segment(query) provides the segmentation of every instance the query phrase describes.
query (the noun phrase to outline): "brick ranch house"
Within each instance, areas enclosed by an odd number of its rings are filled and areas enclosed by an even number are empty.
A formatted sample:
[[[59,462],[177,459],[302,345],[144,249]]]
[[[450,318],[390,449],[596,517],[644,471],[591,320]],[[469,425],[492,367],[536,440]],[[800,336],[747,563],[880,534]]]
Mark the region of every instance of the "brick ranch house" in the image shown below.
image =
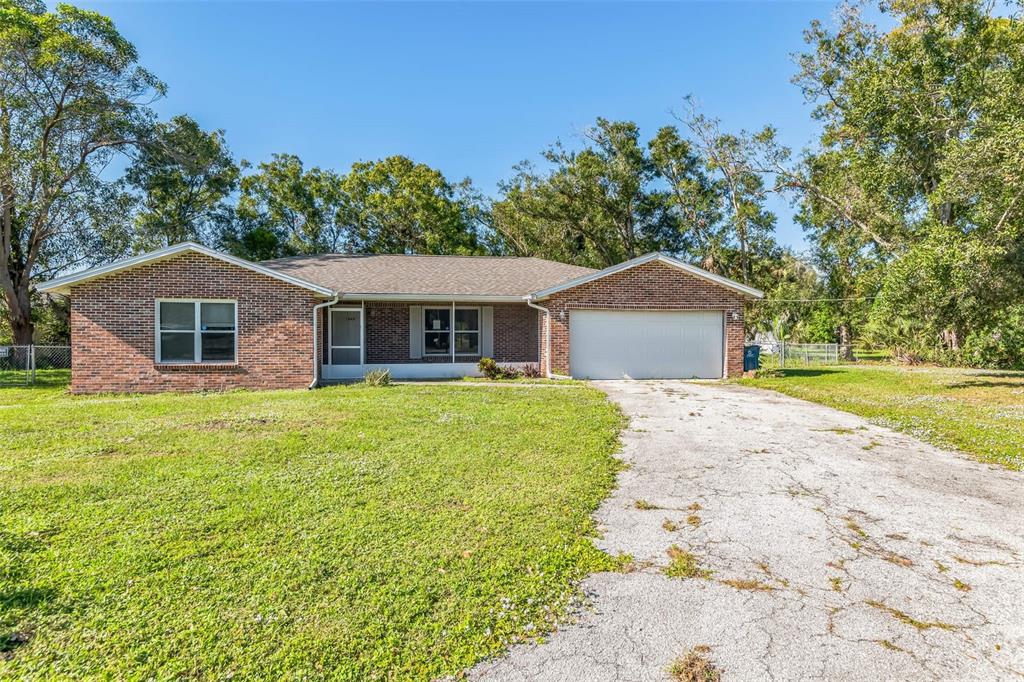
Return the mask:
[[[537,364],[544,376],[587,378],[722,378],[742,373],[744,300],[761,297],[761,292],[658,253],[649,254],[600,271],[535,258],[455,256],[355,255],[329,254],[250,262],[189,242],[46,282],[38,290],[71,298],[72,392],[139,392],[312,387],[325,381],[362,377],[369,369],[386,368],[397,378],[442,378],[475,374],[481,356],[514,366]]]

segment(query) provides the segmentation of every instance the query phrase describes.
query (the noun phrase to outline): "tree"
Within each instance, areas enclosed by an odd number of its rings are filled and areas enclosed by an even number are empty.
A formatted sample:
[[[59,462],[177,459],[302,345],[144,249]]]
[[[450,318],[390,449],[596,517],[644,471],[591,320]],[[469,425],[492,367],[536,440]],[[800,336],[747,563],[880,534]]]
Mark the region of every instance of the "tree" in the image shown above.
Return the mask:
[[[343,208],[340,219],[345,229],[345,247],[350,251],[363,253],[436,254],[472,254],[481,252],[478,230],[481,219],[480,203],[468,179],[456,184],[449,182],[440,171],[402,156],[392,156],[378,161],[355,163],[341,181]]]
[[[749,284],[752,277],[751,248],[763,248],[771,244],[775,225],[775,216],[765,209],[764,205],[768,192],[763,177],[763,170],[757,162],[759,140],[743,132],[738,135],[723,133],[718,120],[699,114],[688,98],[689,110],[685,116],[679,118],[692,134],[697,151],[703,159],[708,173],[718,178],[719,192],[725,203],[724,217],[727,222],[724,230],[733,235],[738,246],[739,266],[734,278]],[[770,130],[762,135],[771,135]]]
[[[875,284],[879,294],[870,312],[869,328],[888,343],[956,358],[963,339],[1009,317],[1001,312],[1019,299],[1024,273],[1020,244],[1024,223],[1024,27],[1017,5],[1001,16],[990,3],[975,1],[904,0],[880,5],[881,12],[891,18],[895,26],[886,32],[863,20],[864,3],[843,6],[833,32],[816,21],[804,35],[811,49],[800,58],[800,71],[795,81],[816,105],[814,116],[824,125],[819,148],[805,160],[801,171],[785,180],[800,193],[816,227],[831,226],[820,235],[860,248],[884,264],[884,274]]]
[[[137,64],[137,50],[119,34],[110,20],[96,13],[61,4],[49,13],[41,2],[0,0],[0,285],[6,301],[13,338],[19,345],[33,342],[31,279],[95,257],[90,247],[97,237],[87,214],[103,184],[98,175],[116,153],[139,142],[153,119],[147,104],[164,92],[164,85]]]
[[[257,172],[241,179],[241,194],[237,207],[237,214],[245,232],[257,231],[263,237],[257,241],[268,243],[273,236],[281,255],[340,251],[345,241],[345,229],[340,215],[344,204],[339,177],[334,172],[316,167],[306,170],[300,158],[289,154],[275,154],[270,162],[259,163]],[[235,234],[236,243],[243,238]],[[243,161],[243,168],[249,168],[248,164]]]
[[[591,267],[606,267],[654,250],[679,253],[687,249],[686,235],[661,180],[659,169],[648,150],[641,144],[637,124],[598,118],[594,127],[586,132],[584,149],[577,151],[569,150],[560,144],[551,145],[542,155],[552,169],[544,174],[525,162],[515,167],[516,174],[500,186],[502,197],[492,208],[493,225],[505,250],[516,255],[534,255]],[[685,156],[682,146],[672,147],[666,139],[658,150],[664,155]],[[684,175],[687,161],[682,158],[675,171]]]
[[[158,123],[151,137],[140,146],[138,155],[125,173],[125,184],[141,194],[140,208],[136,214],[132,242],[135,251],[145,251],[184,241],[211,242],[215,235],[230,218],[231,209],[225,200],[238,187],[239,169],[225,143],[223,131],[204,132],[191,117],[180,114],[167,123]]]

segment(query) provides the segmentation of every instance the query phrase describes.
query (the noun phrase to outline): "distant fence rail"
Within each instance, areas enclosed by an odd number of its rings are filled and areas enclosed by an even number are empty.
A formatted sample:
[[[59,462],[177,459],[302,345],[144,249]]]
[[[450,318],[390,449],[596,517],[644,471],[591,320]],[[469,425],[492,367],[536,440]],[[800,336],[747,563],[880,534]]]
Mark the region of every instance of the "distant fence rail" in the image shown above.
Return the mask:
[[[71,346],[49,345],[0,345],[0,386],[13,386],[38,384],[65,383],[69,380],[71,363]]]
[[[781,341],[776,343],[761,345],[762,354],[774,360],[778,367],[789,367],[807,365],[838,364],[844,360],[841,344],[829,343],[814,344],[802,343],[792,343]]]

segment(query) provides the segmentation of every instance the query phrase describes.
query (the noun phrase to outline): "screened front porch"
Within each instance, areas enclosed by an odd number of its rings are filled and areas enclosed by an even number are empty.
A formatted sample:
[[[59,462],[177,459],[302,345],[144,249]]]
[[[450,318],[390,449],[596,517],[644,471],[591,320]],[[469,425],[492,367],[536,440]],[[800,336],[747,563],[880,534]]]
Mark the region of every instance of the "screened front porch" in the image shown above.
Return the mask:
[[[388,369],[395,378],[445,378],[478,375],[477,364],[481,357],[491,357],[502,363],[521,367],[538,361],[538,318],[535,310],[520,302],[412,302],[379,300],[343,303],[325,309],[321,322],[323,326],[322,379],[339,380],[359,378],[372,369]]]

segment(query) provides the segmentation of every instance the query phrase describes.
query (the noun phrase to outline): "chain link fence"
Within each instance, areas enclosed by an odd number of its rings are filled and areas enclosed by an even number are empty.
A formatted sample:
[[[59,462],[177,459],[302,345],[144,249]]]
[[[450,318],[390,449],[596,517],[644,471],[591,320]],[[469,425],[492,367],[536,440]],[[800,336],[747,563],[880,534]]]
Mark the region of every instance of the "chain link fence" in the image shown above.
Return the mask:
[[[71,346],[47,345],[0,345],[0,386],[56,385],[67,384],[70,380],[71,354]]]
[[[761,366],[777,368],[839,364],[845,360],[848,354],[840,344],[831,343],[815,344],[780,342],[768,344],[761,344]]]

